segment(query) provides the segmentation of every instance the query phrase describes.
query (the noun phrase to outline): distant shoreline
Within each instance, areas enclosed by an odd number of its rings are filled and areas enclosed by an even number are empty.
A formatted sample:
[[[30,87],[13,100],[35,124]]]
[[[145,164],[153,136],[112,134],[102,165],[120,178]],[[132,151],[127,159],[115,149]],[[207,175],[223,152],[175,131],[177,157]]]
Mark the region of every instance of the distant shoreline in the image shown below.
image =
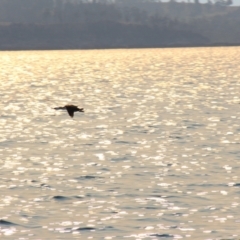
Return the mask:
[[[120,46],[108,47],[106,46],[102,47],[98,46],[99,47],[83,47],[77,48],[71,47],[63,47],[65,46],[59,47],[40,47],[30,48],[32,47],[27,48],[23,48],[15,46],[2,48],[0,45],[0,51],[45,51],[70,50],[97,50],[126,49],[151,49],[158,48],[162,49],[167,48],[191,48],[218,47],[239,47],[240,43],[230,44],[232,43],[216,43],[214,44],[209,44],[193,45],[189,44],[183,45],[185,44],[173,45],[169,45],[149,46],[129,46],[131,47],[125,46]]]
[[[200,33],[192,27],[183,26],[181,27],[175,27],[175,22],[168,23],[168,27],[155,24],[129,24],[117,22],[105,21],[100,22],[89,22],[81,25],[77,24],[11,24],[0,25],[0,51],[12,51],[35,50],[65,50],[110,49],[159,48],[214,47],[240,46],[239,38],[227,39],[219,38],[217,39],[212,37],[205,33]]]
[[[227,47],[240,46],[240,31],[238,31],[240,23],[240,7],[232,7],[233,0],[219,0],[209,1],[203,4],[196,0],[185,2],[172,1],[166,2],[147,0],[142,1],[134,0],[129,1],[121,0],[112,1],[106,0],[81,0],[77,1],[63,0],[56,1],[54,0],[27,0],[23,3],[19,0],[9,0],[5,1],[0,1],[0,51],[49,50],[82,50],[105,49],[127,49],[160,48]]]

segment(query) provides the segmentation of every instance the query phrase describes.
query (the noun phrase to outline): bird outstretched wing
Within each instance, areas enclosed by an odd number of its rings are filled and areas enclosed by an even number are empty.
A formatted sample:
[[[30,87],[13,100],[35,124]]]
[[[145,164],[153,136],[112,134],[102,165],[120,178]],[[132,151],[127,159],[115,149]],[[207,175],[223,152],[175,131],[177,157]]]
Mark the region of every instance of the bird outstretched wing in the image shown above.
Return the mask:
[[[74,110],[73,112],[72,109],[67,108],[68,113],[73,119],[74,114]]]
[[[59,110],[65,110],[67,108],[63,107],[56,107],[52,109]]]

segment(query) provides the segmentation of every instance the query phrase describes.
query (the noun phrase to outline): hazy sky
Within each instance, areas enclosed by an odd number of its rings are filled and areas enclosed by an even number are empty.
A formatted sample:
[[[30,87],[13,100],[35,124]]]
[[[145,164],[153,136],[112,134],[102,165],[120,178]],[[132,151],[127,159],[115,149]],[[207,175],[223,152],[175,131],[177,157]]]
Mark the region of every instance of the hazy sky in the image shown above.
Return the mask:
[[[233,4],[234,3],[233,5],[237,5],[239,6],[240,4],[240,0],[233,0]]]
[[[233,5],[236,5],[240,6],[240,0],[233,0]],[[199,1],[202,2],[206,2],[208,1],[202,0]],[[213,1],[214,3],[214,0]]]
[[[233,0],[233,6],[240,6],[240,0]],[[200,3],[204,3],[208,1],[206,0],[200,0]],[[162,0],[167,2],[170,0]],[[191,0],[192,3],[194,0]],[[211,1],[214,2],[214,0]],[[176,0],[178,1],[180,0]],[[187,1],[186,0],[186,2],[187,2]]]
[[[240,0],[233,0],[233,6],[240,6]],[[206,0],[199,0],[201,4],[202,3],[206,3],[208,1]],[[169,2],[169,0],[161,0],[164,2]],[[175,1],[181,2],[181,0],[177,0]],[[190,0],[192,2],[195,0]],[[210,0],[213,2],[214,2],[214,0]],[[184,1],[187,2],[187,0]]]

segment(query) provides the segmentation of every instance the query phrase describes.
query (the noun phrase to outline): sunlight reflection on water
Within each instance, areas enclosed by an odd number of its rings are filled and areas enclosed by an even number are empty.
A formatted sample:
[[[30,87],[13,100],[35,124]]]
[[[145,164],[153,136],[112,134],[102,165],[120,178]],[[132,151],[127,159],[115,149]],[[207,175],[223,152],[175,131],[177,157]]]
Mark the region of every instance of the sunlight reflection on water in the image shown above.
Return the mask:
[[[59,238],[104,239],[186,239],[238,239],[240,234],[238,228],[240,217],[238,211],[239,203],[240,123],[239,99],[240,85],[239,64],[240,48],[226,48],[156,49],[71,51],[1,52],[0,57],[1,64],[0,79],[1,95],[0,140],[1,181],[0,216],[0,235],[28,239],[36,238],[43,239]],[[76,113],[72,120],[65,111],[55,111],[53,107],[62,106],[69,103],[75,104],[85,109],[85,113]]]

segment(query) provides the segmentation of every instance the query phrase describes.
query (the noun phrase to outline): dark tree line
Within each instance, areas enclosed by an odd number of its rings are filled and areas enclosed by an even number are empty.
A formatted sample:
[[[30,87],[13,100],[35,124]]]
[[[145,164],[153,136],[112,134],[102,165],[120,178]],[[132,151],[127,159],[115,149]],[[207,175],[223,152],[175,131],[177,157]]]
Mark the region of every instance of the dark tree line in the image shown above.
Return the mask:
[[[210,0],[208,4],[199,4],[197,0],[193,3],[176,2],[175,0],[171,0],[168,3],[159,1],[149,0],[115,0],[114,2],[110,0],[94,0],[90,2],[83,0],[0,0],[0,22],[23,23],[48,24],[59,23],[81,23],[97,21],[110,21],[130,23],[143,23],[152,22],[160,17],[182,20],[189,20],[198,16],[206,16],[208,15],[224,13],[228,11],[225,5],[232,0],[216,0],[215,4],[212,4]]]
[[[162,2],[154,0],[93,0],[90,2],[86,0],[0,0],[0,49],[16,49],[20,48],[24,49],[83,48],[148,47],[177,46],[193,46],[217,44],[240,44],[240,8],[227,6],[230,0],[215,0],[218,2],[213,3],[209,0],[208,4],[201,4],[196,0],[193,2],[177,2],[173,0],[169,2]]]

